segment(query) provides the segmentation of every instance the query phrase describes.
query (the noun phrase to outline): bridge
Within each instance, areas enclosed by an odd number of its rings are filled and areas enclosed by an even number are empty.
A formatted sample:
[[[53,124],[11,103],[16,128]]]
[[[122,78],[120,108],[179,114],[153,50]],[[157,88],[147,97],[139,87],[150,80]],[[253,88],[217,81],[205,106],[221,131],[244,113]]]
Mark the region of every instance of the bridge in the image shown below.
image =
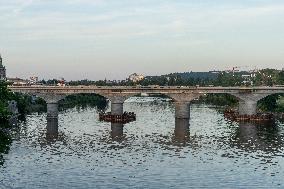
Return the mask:
[[[138,95],[142,93],[153,94],[162,94],[167,96],[173,100],[175,107],[175,117],[182,119],[190,119],[190,102],[205,94],[229,94],[236,97],[239,101],[239,106],[238,110],[240,115],[252,115],[257,113],[257,102],[267,96],[284,92],[284,87],[213,87],[167,86],[66,86],[62,87],[56,86],[9,86],[9,89],[14,92],[37,96],[45,100],[47,104],[47,118],[58,118],[58,102],[66,97],[66,96],[74,94],[97,94],[103,96],[111,101],[111,110],[112,114],[119,115],[123,115],[123,104],[126,99],[132,96]]]

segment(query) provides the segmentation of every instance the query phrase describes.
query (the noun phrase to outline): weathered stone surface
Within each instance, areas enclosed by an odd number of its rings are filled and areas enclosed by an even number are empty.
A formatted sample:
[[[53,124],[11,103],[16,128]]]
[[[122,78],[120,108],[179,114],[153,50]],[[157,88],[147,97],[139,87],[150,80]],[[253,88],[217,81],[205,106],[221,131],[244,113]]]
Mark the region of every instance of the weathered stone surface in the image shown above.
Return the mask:
[[[123,103],[114,101],[111,101],[111,114],[114,115],[122,115],[123,113]]]
[[[253,93],[244,93],[232,94],[239,99],[239,104],[238,111],[240,115],[253,115],[257,114],[257,102],[262,99],[269,95],[269,94],[266,93],[260,94],[255,93],[251,92]]]
[[[190,117],[190,102],[174,102],[175,110],[175,117],[181,119],[189,119]]]
[[[47,117],[50,118],[58,118],[58,103],[47,103]]]
[[[239,103],[238,111],[240,115],[255,115],[257,112],[257,101],[249,100],[240,100]]]

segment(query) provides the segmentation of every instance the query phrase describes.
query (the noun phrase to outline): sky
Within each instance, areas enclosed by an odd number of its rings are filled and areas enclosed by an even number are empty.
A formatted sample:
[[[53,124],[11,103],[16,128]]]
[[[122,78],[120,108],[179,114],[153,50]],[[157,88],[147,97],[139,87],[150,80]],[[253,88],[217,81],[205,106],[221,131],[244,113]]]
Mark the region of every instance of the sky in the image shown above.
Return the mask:
[[[59,78],[63,77],[68,80],[75,80],[88,79],[92,80],[107,79],[124,79],[132,73],[139,73],[145,75],[158,75],[176,72],[222,70],[238,66],[242,69],[265,68],[283,69],[284,65],[284,0],[278,0],[149,0],[8,0],[0,0],[0,52],[9,77],[29,78],[31,76],[37,76],[44,79]]]

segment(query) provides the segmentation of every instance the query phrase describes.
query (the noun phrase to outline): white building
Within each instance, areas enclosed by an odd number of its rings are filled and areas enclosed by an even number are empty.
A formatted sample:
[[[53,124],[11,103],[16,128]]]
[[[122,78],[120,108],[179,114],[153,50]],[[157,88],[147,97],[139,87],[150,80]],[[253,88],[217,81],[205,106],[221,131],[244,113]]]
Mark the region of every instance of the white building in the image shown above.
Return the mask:
[[[144,76],[141,74],[134,73],[129,76],[129,80],[133,82],[138,82],[144,79]]]

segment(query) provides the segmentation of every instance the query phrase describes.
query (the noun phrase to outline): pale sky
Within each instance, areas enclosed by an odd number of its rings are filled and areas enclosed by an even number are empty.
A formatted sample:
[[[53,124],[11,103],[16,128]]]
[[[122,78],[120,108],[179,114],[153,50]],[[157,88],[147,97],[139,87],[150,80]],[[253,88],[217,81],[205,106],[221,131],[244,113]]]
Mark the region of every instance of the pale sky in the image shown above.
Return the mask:
[[[234,66],[241,66],[245,68],[264,68],[268,67],[280,69],[284,66],[284,0],[278,0],[0,0],[0,51],[9,76],[27,78],[31,76],[38,76],[45,79],[63,77],[68,80],[87,79],[123,79],[135,72],[147,75],[157,75],[175,72],[198,71],[207,71],[215,69],[227,69]]]

